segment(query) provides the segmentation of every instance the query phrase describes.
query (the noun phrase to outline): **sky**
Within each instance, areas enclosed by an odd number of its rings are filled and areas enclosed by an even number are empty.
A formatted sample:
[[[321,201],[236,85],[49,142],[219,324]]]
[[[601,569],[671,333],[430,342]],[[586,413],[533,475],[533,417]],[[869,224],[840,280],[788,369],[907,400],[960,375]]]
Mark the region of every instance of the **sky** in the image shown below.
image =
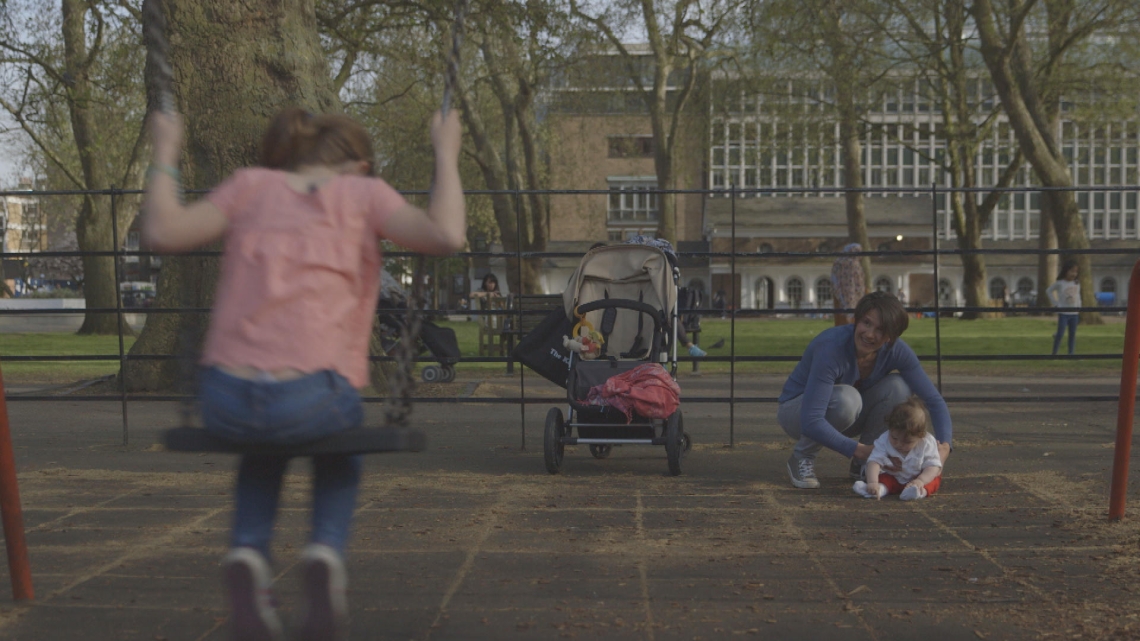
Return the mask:
[[[15,187],[18,183],[17,167],[18,155],[17,151],[20,147],[19,133],[14,133],[0,135],[0,189]],[[14,125],[7,113],[0,110],[0,131],[13,129]]]

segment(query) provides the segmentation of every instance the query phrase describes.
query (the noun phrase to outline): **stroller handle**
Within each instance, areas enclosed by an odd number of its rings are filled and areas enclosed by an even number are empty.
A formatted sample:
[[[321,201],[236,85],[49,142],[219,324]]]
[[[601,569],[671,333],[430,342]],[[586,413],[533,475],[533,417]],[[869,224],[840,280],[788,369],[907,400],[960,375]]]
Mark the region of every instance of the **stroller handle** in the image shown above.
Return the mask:
[[[668,326],[667,316],[665,312],[646,303],[627,299],[601,299],[578,305],[575,309],[576,314],[583,315],[589,312],[609,308],[623,308],[628,309],[649,315],[659,330]]]

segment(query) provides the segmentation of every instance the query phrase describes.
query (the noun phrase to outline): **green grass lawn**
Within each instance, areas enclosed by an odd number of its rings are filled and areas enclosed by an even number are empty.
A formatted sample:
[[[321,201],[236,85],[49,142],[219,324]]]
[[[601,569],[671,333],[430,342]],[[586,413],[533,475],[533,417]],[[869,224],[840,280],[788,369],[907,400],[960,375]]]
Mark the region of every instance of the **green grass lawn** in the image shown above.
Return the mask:
[[[1050,355],[1056,324],[1055,317],[1017,317],[970,321],[946,318],[939,321],[943,356],[994,355]],[[833,324],[831,320],[791,319],[748,319],[735,322],[736,355],[753,357],[798,357],[813,337]],[[1039,373],[1096,375],[1119,375],[1121,362],[1117,359],[1036,361],[1019,360],[943,362],[943,372],[1000,375],[1032,372]],[[1104,325],[1081,325],[1078,330],[1077,354],[1122,354],[1124,326],[1121,318],[1110,318]],[[715,362],[718,357],[727,359],[730,354],[732,323],[728,320],[706,318],[702,322],[701,345],[708,346],[723,338],[726,346],[711,351],[701,365],[702,372],[728,372],[729,362]],[[935,319],[912,319],[903,339],[922,357],[936,355]],[[463,354],[477,354],[478,323],[441,323],[455,329]],[[795,362],[782,361],[736,362],[736,371],[743,373],[788,373]],[[502,364],[465,363],[460,365],[463,369],[481,368],[504,369]],[[1062,355],[1067,349],[1067,337],[1062,343]],[[935,362],[923,361],[929,368],[935,367]]]
[[[43,383],[62,384],[117,373],[118,360],[83,362],[17,363],[3,361],[7,356],[95,354],[118,357],[118,338],[113,336],[80,336],[68,334],[0,334],[0,359],[5,380],[12,383]],[[1004,318],[973,321],[941,319],[942,356],[1010,354],[1015,355],[1049,355],[1056,324],[1055,318]],[[763,357],[798,357],[812,338],[832,324],[830,320],[787,319],[737,320],[735,327],[736,352],[738,356]],[[1036,373],[1062,375],[1119,375],[1121,363],[1119,357],[1105,360],[1026,361],[1014,358],[999,361],[943,362],[943,373],[1009,375]],[[1095,326],[1081,325],[1078,330],[1077,354],[1121,354],[1125,324],[1118,318],[1111,318],[1106,324]],[[732,324],[727,320],[705,318],[699,342],[707,347],[722,338],[726,341],[724,348],[714,350],[701,364],[702,371],[712,373],[728,371],[729,363],[715,361],[730,355]],[[933,356],[935,352],[935,323],[933,319],[912,319],[904,338],[920,356]],[[445,322],[439,323],[456,331],[462,354],[472,356],[478,355],[478,322]],[[795,363],[786,361],[737,362],[736,372],[780,374],[789,372]],[[505,364],[463,362],[458,366],[462,371],[501,375],[505,370]],[[129,349],[134,339],[127,338],[124,345]],[[927,361],[926,366],[931,370],[935,363]]]
[[[82,336],[64,333],[0,333],[0,360],[5,381],[12,383],[63,384],[118,373],[119,338],[115,336]],[[49,355],[96,355],[113,357],[114,360],[98,361],[4,362],[5,357],[16,356],[45,356]],[[134,341],[134,337],[125,337],[123,348],[129,350]]]

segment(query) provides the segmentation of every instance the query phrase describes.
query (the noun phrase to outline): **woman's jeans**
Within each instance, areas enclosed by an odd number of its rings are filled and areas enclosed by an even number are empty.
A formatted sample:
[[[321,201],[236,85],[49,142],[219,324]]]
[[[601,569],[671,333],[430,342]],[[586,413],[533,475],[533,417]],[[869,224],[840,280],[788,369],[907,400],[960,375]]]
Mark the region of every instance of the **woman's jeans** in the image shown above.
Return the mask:
[[[1060,342],[1065,332],[1068,327],[1068,355],[1074,354],[1076,329],[1079,323],[1079,314],[1058,314],[1058,327],[1054,339],[1052,354],[1056,355],[1060,346]]]
[[[862,392],[849,385],[835,385],[825,415],[825,420],[838,431],[850,438],[858,437],[861,444],[872,444],[886,429],[886,417],[894,407],[903,402],[912,394],[910,388],[900,374],[889,374],[871,388]],[[777,415],[778,423],[790,437],[797,440],[794,450],[796,457],[814,459],[822,447],[820,443],[801,434],[801,411],[803,395],[794,398],[779,404]]]
[[[291,444],[306,442],[360,426],[363,414],[359,392],[343,377],[332,371],[324,371],[287,381],[254,381],[232,376],[216,368],[205,368],[199,372],[199,399],[204,427],[217,436],[240,443]],[[232,547],[253,547],[269,558],[269,548],[283,478],[289,460],[285,456],[243,455],[239,467],[236,491],[236,511],[231,541]],[[361,473],[361,456],[322,455],[313,457],[313,501],[311,542],[330,545],[344,555]]]

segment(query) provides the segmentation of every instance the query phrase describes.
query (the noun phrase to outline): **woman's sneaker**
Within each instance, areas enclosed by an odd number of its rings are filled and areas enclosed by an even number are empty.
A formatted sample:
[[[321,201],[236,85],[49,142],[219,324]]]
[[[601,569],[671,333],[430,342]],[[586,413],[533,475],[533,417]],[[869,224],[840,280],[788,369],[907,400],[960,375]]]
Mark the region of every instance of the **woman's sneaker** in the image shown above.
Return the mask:
[[[821,487],[814,471],[814,459],[810,458],[798,458],[794,452],[789,459],[787,465],[788,472],[792,483],[795,487],[803,489],[815,489]]]
[[[260,552],[250,547],[239,547],[231,550],[222,561],[223,575],[231,614],[232,639],[244,641],[284,641],[283,627],[275,609],[271,593],[272,575],[268,562]]]
[[[346,571],[340,555],[334,548],[322,544],[309,544],[302,554],[302,567],[304,602],[304,613],[298,639],[302,641],[341,641],[347,637],[347,626]]]
[[[925,498],[927,495],[925,488],[914,486],[906,486],[900,494],[900,499],[905,501],[908,500],[917,500]]]

